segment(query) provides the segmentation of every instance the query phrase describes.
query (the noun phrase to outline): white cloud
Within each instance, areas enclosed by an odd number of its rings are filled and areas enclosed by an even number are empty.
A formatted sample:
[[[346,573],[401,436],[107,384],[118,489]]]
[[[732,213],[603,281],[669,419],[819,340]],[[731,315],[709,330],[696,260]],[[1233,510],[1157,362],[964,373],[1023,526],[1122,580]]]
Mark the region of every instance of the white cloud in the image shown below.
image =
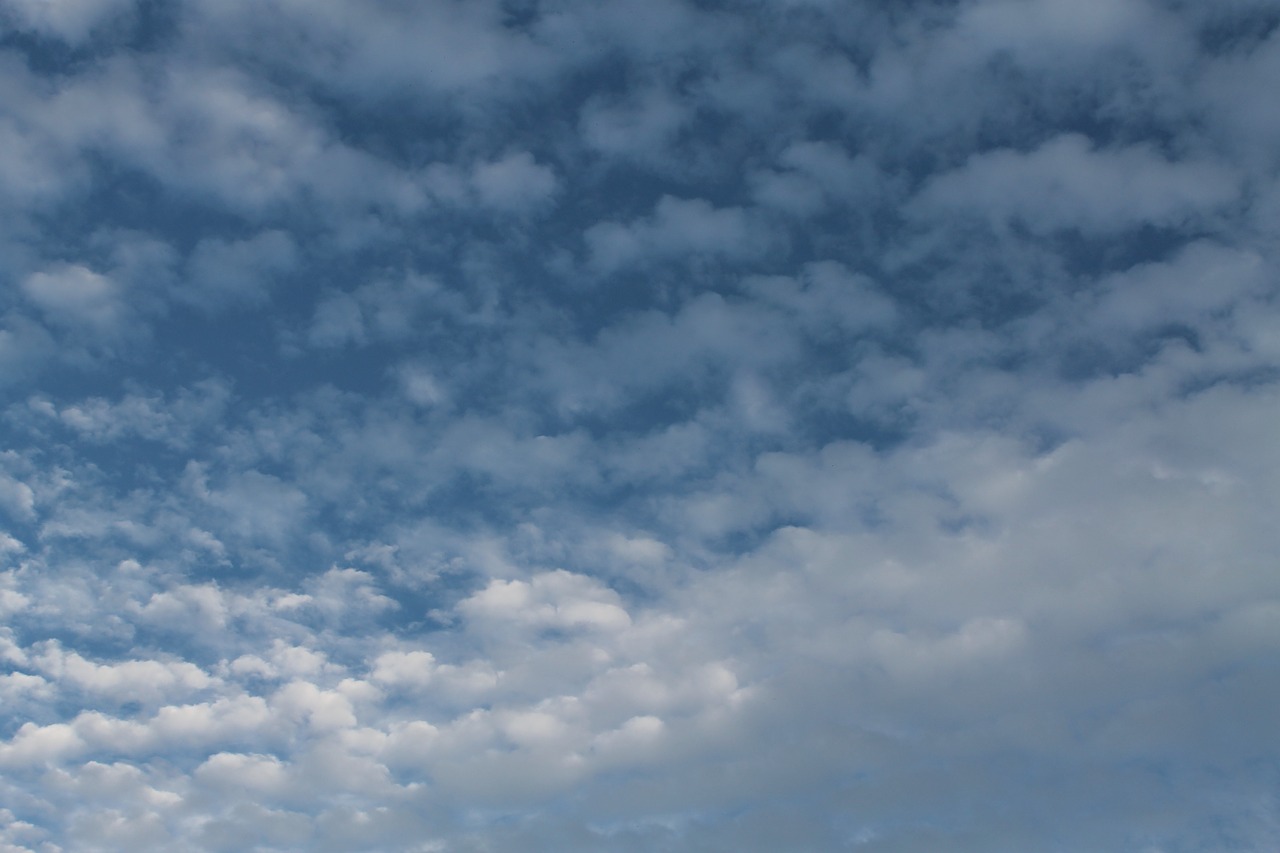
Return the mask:
[[[128,393],[115,400],[98,397],[91,397],[58,407],[47,399],[37,396],[27,400],[27,408],[38,417],[56,420],[91,442],[109,443],[128,437],[138,437],[178,447],[189,445],[194,433],[216,421],[224,411],[232,392],[226,384],[215,380],[203,380],[182,391],[170,401],[156,394]],[[45,423],[39,423],[38,428],[45,428]]]
[[[411,364],[401,365],[398,374],[405,396],[416,405],[424,407],[439,405],[447,400],[447,392],[440,381],[425,367]]]
[[[187,467],[186,478],[193,495],[223,516],[228,534],[254,541],[281,542],[296,529],[306,510],[307,498],[301,491],[275,476],[251,470],[234,474],[220,487],[211,488],[203,471],[195,462]]]
[[[80,265],[68,265],[30,275],[22,283],[23,292],[45,315],[53,324],[107,336],[113,336],[123,331],[120,327],[126,316],[126,308],[117,285],[108,278]]]
[[[934,178],[911,203],[916,214],[930,216],[970,213],[990,220],[994,226],[1016,222],[1039,234],[1065,229],[1102,233],[1146,225],[1179,228],[1192,226],[1238,198],[1239,184],[1231,169],[1212,162],[1171,162],[1144,145],[1113,150],[1097,149],[1084,136],[1069,134],[1052,139],[1029,153],[1005,150],[976,154],[961,169]]]
[[[8,742],[0,747],[0,765],[11,767],[27,766],[61,759],[79,753],[84,747],[84,743],[71,726],[66,724],[54,724],[42,727],[29,722],[22,725]]]
[[[0,696],[4,697],[5,702],[15,707],[20,707],[21,700],[28,697],[45,700],[52,696],[53,692],[48,681],[40,676],[18,672],[15,672],[0,676]]]
[[[271,699],[272,705],[294,719],[306,721],[313,730],[322,731],[353,726],[356,720],[350,701],[340,693],[320,689],[306,681],[293,681],[281,688]]]
[[[114,664],[96,664],[73,652],[67,653],[56,642],[41,651],[34,659],[34,665],[52,681],[106,696],[117,701],[155,702],[163,697],[194,693],[216,686],[217,682],[197,666],[184,661],[132,660]]]
[[[484,588],[462,602],[458,610],[486,627],[501,631],[506,626],[537,629],[545,628],[614,631],[627,627],[631,620],[625,609],[620,606],[617,594],[586,577],[561,570],[534,576],[530,581],[494,579]]]
[[[35,512],[36,500],[34,491],[27,483],[5,474],[0,474],[0,506],[15,518],[22,520],[30,520],[35,518]]]
[[[247,789],[256,794],[273,795],[285,790],[289,782],[288,768],[277,758],[269,755],[220,752],[210,756],[193,774],[200,782],[231,790]]]
[[[1167,261],[1141,265],[1114,276],[1102,283],[1104,291],[1095,310],[1095,323],[1105,327],[1115,326],[1142,329],[1173,323],[1184,323],[1197,328],[1267,290],[1267,266],[1258,254],[1204,242],[1196,242],[1187,245]]]
[[[387,652],[378,656],[374,663],[371,677],[374,681],[394,686],[404,686],[414,688],[424,687],[431,683],[435,664],[434,656],[428,651],[410,651],[406,652]]]
[[[168,590],[152,594],[144,605],[138,608],[138,615],[143,620],[175,630],[196,626],[205,632],[219,630],[225,626],[228,618],[228,607],[221,592],[215,584],[192,585],[184,584]]]

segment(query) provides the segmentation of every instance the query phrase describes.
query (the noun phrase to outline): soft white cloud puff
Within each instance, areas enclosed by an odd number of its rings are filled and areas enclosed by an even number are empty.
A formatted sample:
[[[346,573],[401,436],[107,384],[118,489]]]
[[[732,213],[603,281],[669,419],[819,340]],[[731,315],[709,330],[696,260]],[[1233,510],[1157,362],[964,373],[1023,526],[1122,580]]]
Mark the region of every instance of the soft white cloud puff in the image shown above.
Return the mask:
[[[459,605],[460,612],[479,623],[486,629],[502,630],[507,626],[523,629],[553,629],[615,631],[626,628],[631,621],[617,594],[589,578],[560,570],[536,575],[528,581],[495,579]]]
[[[48,678],[60,684],[102,695],[117,701],[139,701],[154,702],[163,697],[194,693],[216,686],[217,682],[197,666],[182,661],[133,660],[112,664],[96,664],[73,652],[67,652],[55,643],[39,651],[32,663]]]

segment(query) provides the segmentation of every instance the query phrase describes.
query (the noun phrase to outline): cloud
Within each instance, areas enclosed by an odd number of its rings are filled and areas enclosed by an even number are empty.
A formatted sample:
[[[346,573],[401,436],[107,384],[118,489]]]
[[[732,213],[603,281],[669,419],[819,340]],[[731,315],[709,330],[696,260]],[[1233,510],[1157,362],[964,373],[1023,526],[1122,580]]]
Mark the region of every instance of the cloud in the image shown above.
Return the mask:
[[[364,343],[365,339],[364,324],[359,304],[352,298],[344,294],[336,294],[318,305],[308,333],[308,342],[313,346],[325,348],[339,347],[349,343],[356,345]]]
[[[1279,18],[1272,4],[970,0],[872,3],[523,2],[194,2],[182,4],[1,0],[0,91],[0,243],[0,434],[0,848],[20,850],[1123,850],[1276,849],[1277,543],[1277,190],[1272,92]]]
[[[208,428],[224,411],[230,397],[230,388],[216,380],[203,380],[184,390],[173,400],[137,393],[127,393],[117,400],[94,397],[68,403],[59,408],[45,398],[33,397],[28,400],[24,411],[11,411],[11,419],[23,423],[33,430],[47,429],[51,421],[70,429],[87,441],[106,444],[132,438],[139,438],[176,447],[186,446],[202,428]]]
[[[828,142],[797,142],[788,146],[778,158],[780,170],[760,171],[750,176],[754,199],[763,206],[778,208],[787,213],[800,216],[817,214],[834,205],[842,206],[882,192],[883,176],[876,173],[876,166],[866,158],[851,158],[847,152]]]
[[[33,274],[21,284],[26,297],[55,325],[66,326],[106,336],[119,333],[125,309],[117,286],[108,278],[80,265],[71,265]]]
[[[401,280],[377,280],[362,284],[351,292],[336,292],[328,294],[318,302],[307,332],[307,341],[311,346],[323,349],[336,349],[348,346],[357,347],[379,342],[394,343],[403,341],[411,336],[416,326],[430,316],[430,312],[443,310],[452,313],[456,308],[438,283],[427,276],[412,274]]]
[[[374,663],[372,677],[375,682],[396,686],[423,687],[430,684],[435,666],[434,656],[429,652],[420,650],[407,652],[387,652],[379,656]]]
[[[192,664],[183,662],[166,664],[156,660],[133,660],[115,664],[95,664],[74,652],[66,653],[56,644],[51,644],[39,654],[33,663],[51,680],[68,684],[76,688],[105,695],[115,700],[153,701],[172,692],[196,692],[212,686],[216,683],[204,672]]]
[[[625,224],[613,222],[598,223],[587,230],[584,236],[589,248],[592,266],[607,274],[633,264],[690,254],[735,258],[754,255],[762,251],[767,241],[765,233],[742,208],[717,209],[703,199],[686,199],[664,196],[656,205],[651,217]]]
[[[539,629],[580,629],[610,631],[627,627],[631,620],[612,591],[602,588],[587,578],[559,571],[534,577],[531,581],[494,579],[482,590],[460,603],[459,611],[482,624],[500,630],[505,626]]]
[[[962,13],[957,24],[960,34],[981,44],[986,51],[1009,50],[1025,54],[1021,57],[1035,62],[1036,54],[1048,50],[1082,50],[1131,45],[1157,18],[1156,10],[1146,2],[1117,4],[1088,0],[1070,9],[1058,3],[1042,0],[1026,4],[995,0],[973,5]]]
[[[21,480],[5,475],[0,480],[0,504],[13,516],[19,519],[26,520],[35,518],[35,493],[29,485]]]
[[[385,4],[357,17],[341,3],[326,2],[316,6],[291,2],[275,3],[265,10],[252,3],[200,3],[197,12],[199,22],[223,38],[246,30],[254,35],[242,48],[284,65],[294,67],[347,94],[394,98],[398,93],[453,94],[504,82],[513,74],[537,74],[544,61],[543,52],[520,33],[501,27],[501,5],[489,2],[460,6],[443,6],[414,13]],[[281,54],[271,51],[267,34],[276,34],[297,49]]]
[[[1000,151],[975,155],[961,170],[935,177],[914,201],[915,210],[928,214],[971,213],[988,218],[993,225],[1019,224],[1039,234],[1071,229],[1105,233],[1144,226],[1187,228],[1236,199],[1239,187],[1229,169],[1212,163],[1171,163],[1152,150],[1136,146],[1116,151],[1095,151],[1086,138],[1073,134],[1053,139],[1028,154]]]
[[[521,212],[544,204],[556,191],[557,183],[554,173],[550,168],[537,164],[528,152],[516,152],[500,159],[478,165],[473,173],[472,181],[479,199],[484,205],[502,210]]]
[[[6,195],[13,199],[23,199],[29,204],[47,200],[56,200],[75,183],[77,164],[74,160],[63,160],[56,149],[51,149],[36,135],[6,122],[0,126],[0,137],[4,143],[4,154],[0,156],[0,184],[6,189]]]
[[[59,38],[76,46],[88,39],[95,30],[132,10],[132,4],[126,0],[12,0],[5,11],[16,19],[22,28],[32,30],[43,35]]]

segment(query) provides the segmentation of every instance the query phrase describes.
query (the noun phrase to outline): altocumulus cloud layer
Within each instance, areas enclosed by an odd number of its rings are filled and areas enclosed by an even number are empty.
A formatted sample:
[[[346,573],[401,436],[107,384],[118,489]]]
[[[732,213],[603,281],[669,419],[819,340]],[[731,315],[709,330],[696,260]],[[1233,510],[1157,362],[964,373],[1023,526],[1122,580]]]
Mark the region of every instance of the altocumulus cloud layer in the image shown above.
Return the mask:
[[[1280,440],[1280,4],[1271,0],[775,0],[368,0],[0,0],[0,518],[0,849],[7,851],[1259,851],[1280,849]]]

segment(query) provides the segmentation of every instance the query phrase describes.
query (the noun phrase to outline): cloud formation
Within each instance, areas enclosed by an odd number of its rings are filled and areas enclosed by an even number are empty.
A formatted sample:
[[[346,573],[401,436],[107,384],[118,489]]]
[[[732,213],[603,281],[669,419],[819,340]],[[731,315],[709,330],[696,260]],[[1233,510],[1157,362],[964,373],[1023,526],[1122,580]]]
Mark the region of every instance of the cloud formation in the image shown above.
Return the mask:
[[[1280,847],[1275,709],[1280,697],[1280,575],[1276,575],[1280,398],[1280,180],[1273,84],[1280,82],[1280,6],[1268,0],[1189,4],[1165,0],[877,3],[512,0],[415,4],[216,0],[0,0],[0,431],[0,850],[436,850],[1263,851]]]

